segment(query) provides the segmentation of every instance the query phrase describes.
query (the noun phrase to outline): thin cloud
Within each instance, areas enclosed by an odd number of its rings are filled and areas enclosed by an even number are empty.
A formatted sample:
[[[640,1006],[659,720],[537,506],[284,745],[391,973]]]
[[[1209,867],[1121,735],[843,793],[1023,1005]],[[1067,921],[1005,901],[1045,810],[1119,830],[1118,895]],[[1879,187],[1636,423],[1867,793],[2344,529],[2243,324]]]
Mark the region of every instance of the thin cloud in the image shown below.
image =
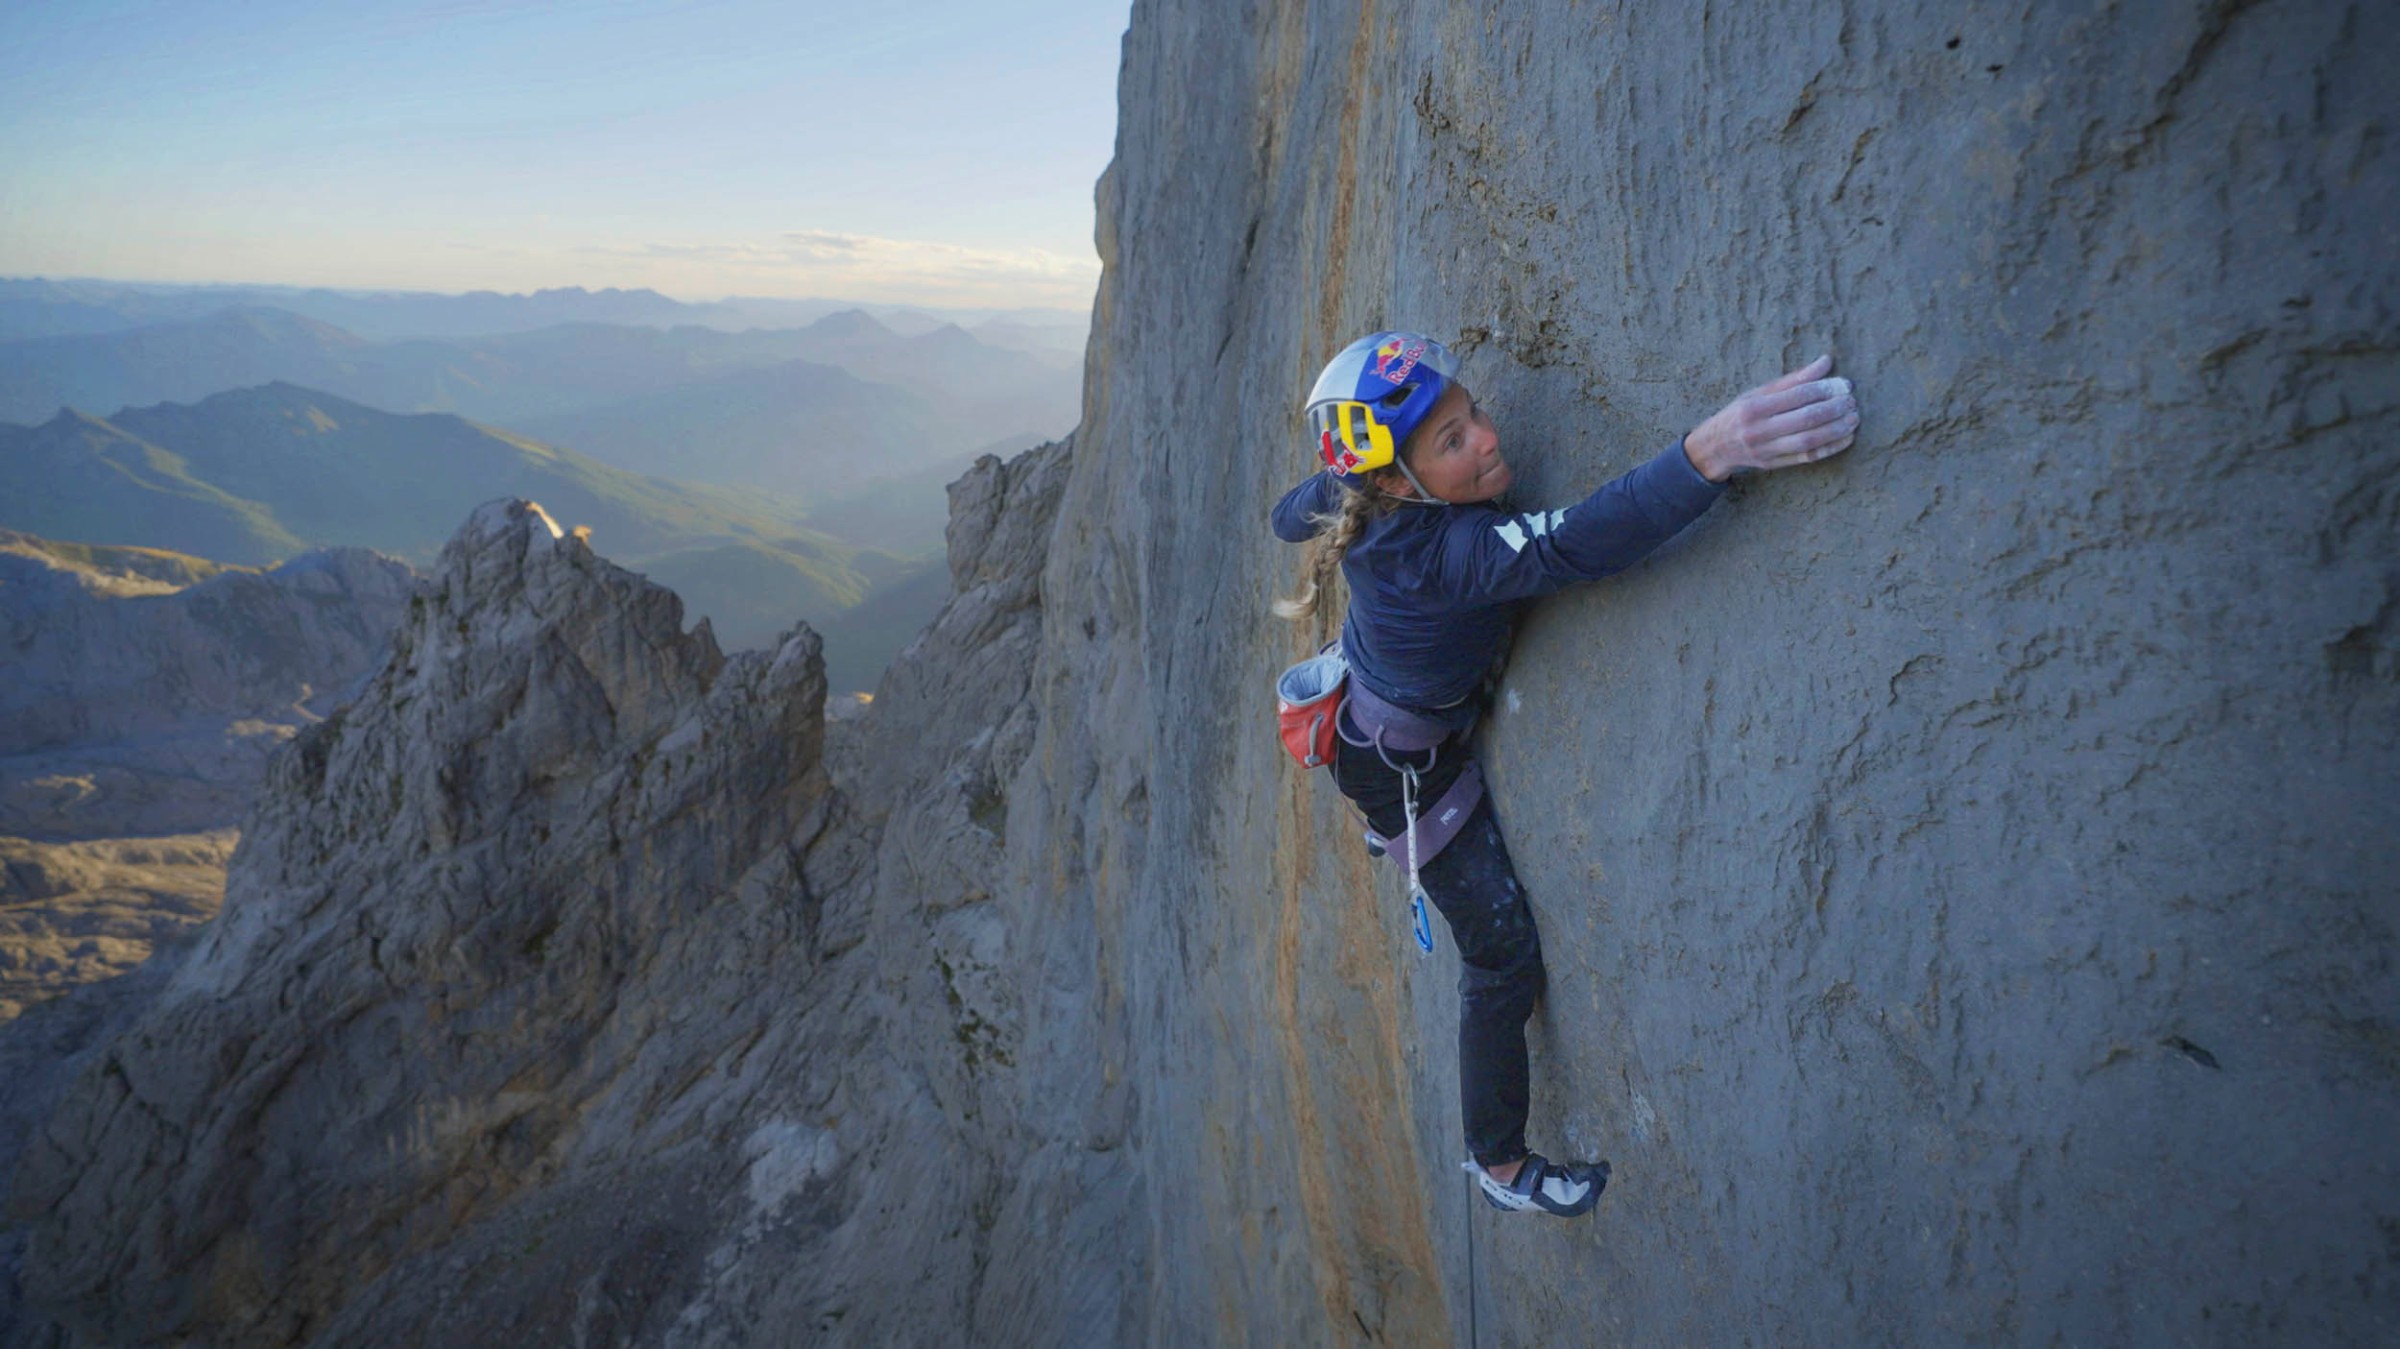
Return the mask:
[[[782,238],[805,249],[838,253],[856,251],[878,242],[869,237],[821,231],[786,232]]]
[[[576,252],[659,269],[649,283],[691,291],[719,285],[731,293],[843,294],[931,304],[1059,306],[1076,307],[1088,304],[1100,270],[1096,257],[1075,258],[1036,248],[1014,250],[981,248],[934,240],[906,240],[822,230],[785,231],[773,241],[649,242],[631,246],[585,245]]]

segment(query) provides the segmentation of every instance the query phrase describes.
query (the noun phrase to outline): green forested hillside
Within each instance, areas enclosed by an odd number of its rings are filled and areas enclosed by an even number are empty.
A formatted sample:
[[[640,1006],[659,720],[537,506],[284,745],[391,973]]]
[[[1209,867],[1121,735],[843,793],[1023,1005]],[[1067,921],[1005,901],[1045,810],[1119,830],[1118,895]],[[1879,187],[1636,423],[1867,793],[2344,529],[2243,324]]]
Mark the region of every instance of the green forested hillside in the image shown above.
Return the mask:
[[[211,560],[164,549],[116,545],[97,545],[49,539],[21,531],[0,528],[0,554],[36,558],[54,570],[78,574],[92,587],[133,591],[181,589],[237,568]]]
[[[155,547],[233,563],[260,565],[303,551],[308,545],[279,522],[269,505],[230,493],[194,472],[182,457],[101,419],[64,411],[36,428],[0,424],[0,525],[51,538]]]
[[[868,591],[869,581],[849,558],[801,543],[780,545],[728,542],[675,551],[630,564],[632,568],[673,589],[687,600],[687,618],[709,617],[722,646],[729,650],[763,647],[802,620],[822,631],[835,616],[857,604]]]
[[[911,557],[930,555],[938,559],[944,548],[949,514],[947,488],[987,454],[1007,459],[1044,442],[1045,437],[1028,434],[995,440],[962,454],[945,456],[910,472],[847,491],[810,495],[808,522],[816,529],[845,542]]]
[[[823,637],[829,691],[835,694],[874,691],[886,666],[906,645],[924,631],[949,597],[950,577],[944,557],[935,554],[866,592],[856,603],[829,618],[819,629]]]
[[[676,588],[730,649],[763,644],[803,619],[825,631],[838,687],[870,687],[885,661],[938,607],[942,586],[917,565],[941,552],[947,484],[982,450],[1011,451],[1038,438],[987,421],[1012,406],[1036,415],[1072,381],[944,325],[906,337],[856,310],[828,315],[805,329],[753,333],[568,325],[471,341],[364,342],[324,324],[272,311],[239,311],[188,324],[0,346],[0,385],[22,398],[46,380],[93,390],[203,386],[268,369],[298,369],[402,403],[573,409],[613,393],[613,405],[531,419],[540,439],[441,413],[394,413],[286,380],[96,415],[69,409],[33,426],[0,425],[0,526],[95,544],[163,548],[236,565],[266,565],[321,544],[362,545],[426,564],[475,505],[501,495],[536,499],[565,525],[590,527],[595,548]],[[854,370],[926,375],[917,391],[863,380]]]
[[[405,557],[430,558],[474,505],[501,495],[537,499],[564,523],[591,526],[597,544],[617,556],[644,555],[699,542],[732,538],[770,541],[798,534],[798,513],[761,494],[741,494],[627,473],[575,453],[443,414],[394,415],[289,384],[223,393],[197,402],[123,410],[102,425],[170,453],[190,478],[261,507],[293,538],[368,546]]]

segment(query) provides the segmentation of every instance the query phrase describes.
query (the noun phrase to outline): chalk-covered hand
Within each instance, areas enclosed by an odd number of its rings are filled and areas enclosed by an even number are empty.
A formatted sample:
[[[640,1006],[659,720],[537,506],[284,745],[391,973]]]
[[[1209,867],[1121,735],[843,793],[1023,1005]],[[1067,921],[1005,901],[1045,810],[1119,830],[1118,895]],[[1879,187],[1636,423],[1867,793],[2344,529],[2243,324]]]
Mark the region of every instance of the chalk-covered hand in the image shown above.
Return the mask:
[[[1813,462],[1841,452],[1852,444],[1860,419],[1851,381],[1829,375],[1833,358],[1827,354],[1739,397],[1685,436],[1684,449],[1694,468],[1713,483],[1745,471],[1769,471]]]

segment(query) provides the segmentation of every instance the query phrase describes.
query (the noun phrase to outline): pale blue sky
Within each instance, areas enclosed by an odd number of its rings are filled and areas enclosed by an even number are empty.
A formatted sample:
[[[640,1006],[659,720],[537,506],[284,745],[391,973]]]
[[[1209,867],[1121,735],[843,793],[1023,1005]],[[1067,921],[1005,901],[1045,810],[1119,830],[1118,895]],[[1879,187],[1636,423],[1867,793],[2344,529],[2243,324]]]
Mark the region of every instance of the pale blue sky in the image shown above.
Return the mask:
[[[955,305],[1087,305],[1093,288],[1092,189],[1113,147],[1118,51],[1131,0],[653,3],[248,3],[18,0],[0,7],[0,274],[437,289],[650,286],[690,300],[731,294],[808,295]]]

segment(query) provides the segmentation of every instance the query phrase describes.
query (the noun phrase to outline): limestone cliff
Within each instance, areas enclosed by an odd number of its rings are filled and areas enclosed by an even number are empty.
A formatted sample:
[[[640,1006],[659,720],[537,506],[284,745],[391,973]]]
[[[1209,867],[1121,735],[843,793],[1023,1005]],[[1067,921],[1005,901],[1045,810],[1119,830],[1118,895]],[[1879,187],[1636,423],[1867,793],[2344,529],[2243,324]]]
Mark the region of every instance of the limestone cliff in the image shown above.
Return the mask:
[[[1216,5],[1140,4],[1126,50],[1118,159],[1102,191],[1104,275],[1079,459],[1055,551],[1049,603],[1043,793],[1095,824],[1084,848],[1128,1008],[1145,1157],[1191,1180],[1193,1202],[1154,1209],[1152,1332],[1201,1325],[1228,1342],[1347,1336],[1490,1343],[2369,1342],[2394,1335],[2400,1110],[2394,893],[2400,893],[2400,438],[2400,286],[2385,259],[2400,198],[2384,82],[2400,33],[2361,4],[1749,8],[1399,3]],[[1392,877],[1368,872],[1331,792],[1286,770],[1259,721],[1271,672],[1317,636],[1274,632],[1266,602],[1293,585],[1297,552],[1265,541],[1266,508],[1307,468],[1292,401],[1344,339],[1389,324],[1459,335],[1530,506],[1562,506],[1653,452],[1742,389],[1826,349],[1859,384],[1868,423],[1845,459],[1747,484],[1653,562],[1530,613],[1486,745],[1497,802],[1542,923],[1551,983],[1536,1022],[1534,1145],[1611,1156],[1618,1177],[1594,1222],[1566,1231],[1475,1210],[1458,1174],[1448,953],[1414,963]],[[1133,780],[1149,783],[1141,814],[1114,809]]]
[[[1118,156],[1099,193],[1103,283],[1074,443],[980,468],[953,492],[953,598],[859,722],[821,728],[811,637],[725,662],[664,597],[518,509],[488,509],[461,535],[378,685],[279,761],[213,934],[89,1064],[24,1153],[10,1210],[31,1227],[19,1341],[838,1343],[2375,1343],[2393,1336],[2395,1055],[2400,457],[2388,100],[2396,31],[2356,4],[2057,7],[1965,24],[1949,6],[1796,12],[1159,1],[1138,4],[1125,49]],[[1831,346],[1869,411],[1860,446],[1839,462],[1746,484],[1654,562],[1529,613],[1485,745],[1497,802],[1543,924],[1552,980],[1536,1025],[1535,1145],[1610,1155],[1618,1178],[1594,1218],[1569,1226],[1479,1212],[1457,1170],[1449,954],[1414,960],[1394,877],[1367,862],[1330,790],[1288,768],[1263,724],[1272,672],[1314,640],[1266,617],[1297,559],[1265,536],[1267,505],[1306,468],[1291,400],[1345,337],[1390,322],[1458,335],[1533,506],[1569,502],[1758,380]]]

